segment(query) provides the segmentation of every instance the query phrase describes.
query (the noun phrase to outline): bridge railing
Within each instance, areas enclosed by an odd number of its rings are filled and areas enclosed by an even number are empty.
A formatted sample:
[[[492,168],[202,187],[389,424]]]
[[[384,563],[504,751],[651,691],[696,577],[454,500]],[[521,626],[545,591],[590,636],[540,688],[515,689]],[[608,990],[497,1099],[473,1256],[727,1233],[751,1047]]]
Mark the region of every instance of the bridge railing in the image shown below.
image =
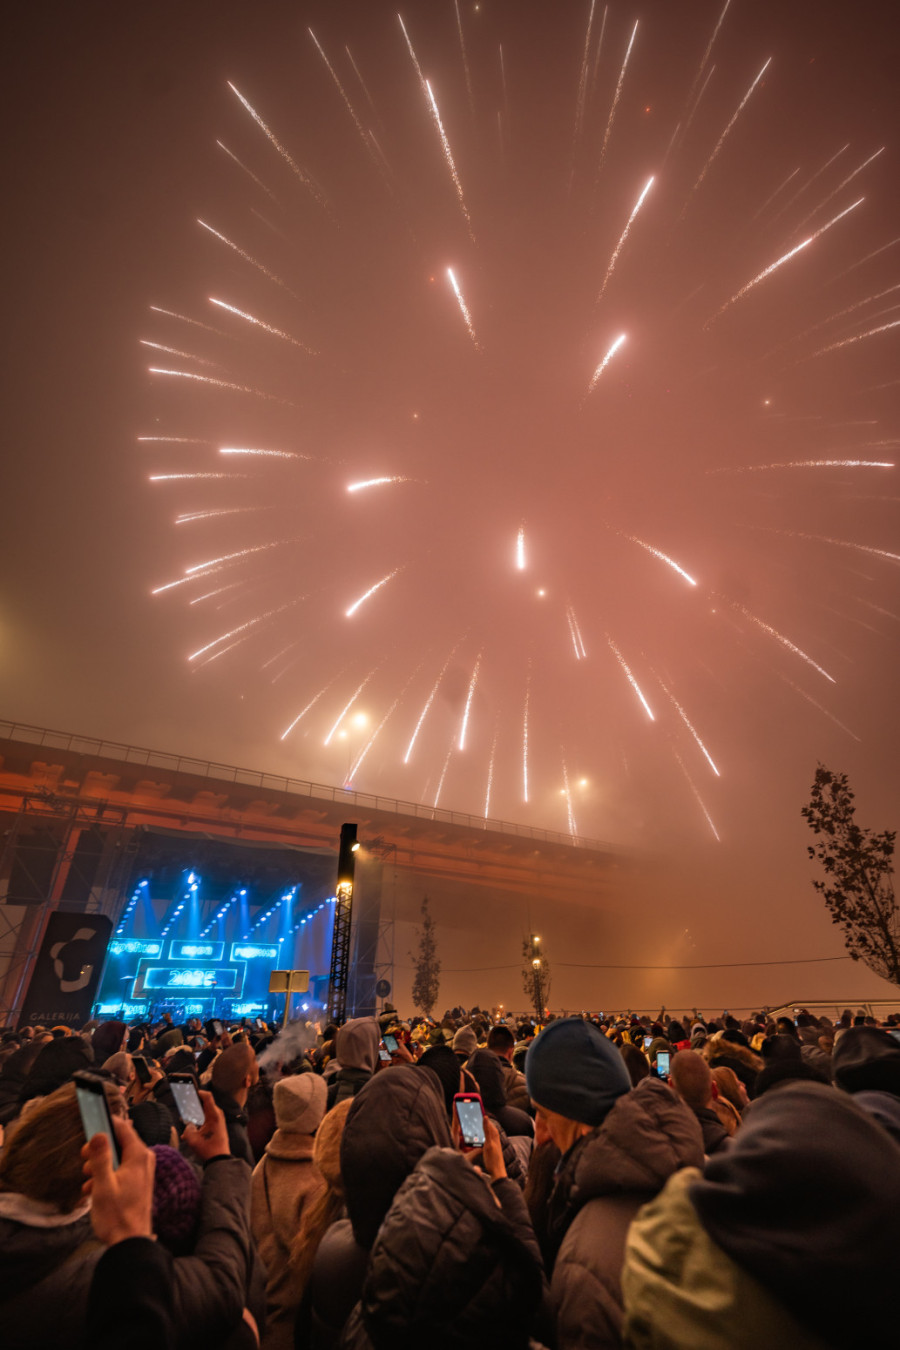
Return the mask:
[[[282,792],[468,828],[515,836],[540,842],[599,851],[612,851],[614,846],[608,842],[470,814],[294,778],[106,740],[52,730],[0,719],[0,738],[47,748],[112,759],[125,763],[189,774],[207,779]]]

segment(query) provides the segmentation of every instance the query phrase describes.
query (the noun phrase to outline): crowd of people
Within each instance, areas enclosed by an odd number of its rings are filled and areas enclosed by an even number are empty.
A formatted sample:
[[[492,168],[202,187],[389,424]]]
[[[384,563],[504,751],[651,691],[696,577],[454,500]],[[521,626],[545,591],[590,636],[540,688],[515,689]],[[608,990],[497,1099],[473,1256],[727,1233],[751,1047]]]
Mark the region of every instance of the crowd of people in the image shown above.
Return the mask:
[[[456,1008],[440,1019],[404,1019],[388,1004],[382,1014],[335,1025],[292,1023],[279,1032],[265,1024],[95,1022],[82,1029],[29,1027],[2,1032],[0,1059],[0,1341],[7,1350],[59,1345],[162,1350],[333,1350],[431,1350],[484,1346],[496,1350],[584,1350],[625,1345],[640,1350],[853,1350],[897,1341],[891,1272],[900,1243],[900,1016],[877,1019],[847,1010],[836,1022],[802,1010],[780,1017],[590,1015],[531,1020]],[[78,1096],[89,1087],[109,1111],[108,1131],[85,1129]],[[459,1102],[477,1106],[476,1133]]]

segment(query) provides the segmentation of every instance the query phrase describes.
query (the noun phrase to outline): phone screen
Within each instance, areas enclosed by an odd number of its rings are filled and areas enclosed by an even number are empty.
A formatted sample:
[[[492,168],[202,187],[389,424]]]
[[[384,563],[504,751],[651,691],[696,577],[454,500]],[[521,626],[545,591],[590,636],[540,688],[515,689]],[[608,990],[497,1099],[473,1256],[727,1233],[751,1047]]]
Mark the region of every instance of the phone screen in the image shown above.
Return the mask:
[[[396,1038],[390,1034],[386,1034],[383,1039],[385,1047],[391,1053],[395,1052],[398,1048],[398,1043]]]
[[[178,1079],[171,1077],[169,1081],[175,1104],[181,1119],[185,1124],[190,1124],[200,1127],[204,1122],[204,1112],[194,1083],[189,1079]]]
[[[454,1098],[454,1106],[460,1126],[463,1142],[470,1147],[480,1147],[484,1145],[485,1139],[482,1108],[480,1102],[474,1099]]]
[[[657,1071],[659,1075],[667,1077],[669,1074],[670,1056],[669,1052],[660,1051],[657,1055]]]
[[[652,1037],[648,1036],[645,1036],[643,1041],[644,1049],[649,1049],[652,1042]]]
[[[215,1037],[221,1036],[223,1033],[223,1027],[221,1022],[217,1020],[213,1020],[212,1025]]]
[[[136,1073],[139,1080],[143,1086],[151,1082],[151,1073],[146,1060],[143,1056],[136,1055],[132,1057]]]
[[[90,1140],[96,1134],[105,1134],[110,1141],[113,1170],[119,1167],[119,1153],[103,1084],[98,1081],[96,1085],[76,1080],[76,1095],[86,1140]]]
[[[379,1059],[384,1063],[391,1063],[391,1056],[388,1050],[384,1048],[379,1048]]]

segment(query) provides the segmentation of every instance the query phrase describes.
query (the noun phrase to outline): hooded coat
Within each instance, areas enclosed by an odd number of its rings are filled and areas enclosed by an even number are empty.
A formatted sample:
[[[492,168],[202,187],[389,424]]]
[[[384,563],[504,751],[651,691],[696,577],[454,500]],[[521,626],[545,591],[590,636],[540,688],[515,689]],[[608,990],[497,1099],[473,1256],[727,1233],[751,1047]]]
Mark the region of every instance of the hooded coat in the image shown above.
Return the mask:
[[[428,1149],[452,1144],[440,1082],[431,1070],[402,1063],[374,1076],[353,1099],[342,1135],[340,1161],[348,1217],[331,1225],[319,1246],[307,1294],[311,1326],[311,1345],[316,1348],[336,1345],[341,1330],[359,1298],[371,1250],[380,1227],[401,1185]]]
[[[694,1115],[660,1079],[648,1078],[617,1099],[602,1124],[576,1143],[562,1159],[549,1205],[548,1222],[549,1251],[556,1254],[551,1283],[551,1299],[557,1316],[557,1350],[594,1350],[621,1345],[623,1301],[620,1281],[628,1227],[641,1206],[654,1197],[679,1168],[703,1166],[704,1150],[700,1125]]]
[[[641,1350],[665,1350],[681,1345],[696,1350],[816,1350],[853,1350],[865,1346],[887,1346],[895,1339],[897,1322],[894,1270],[900,1238],[900,1146],[852,1101],[822,1084],[787,1083],[753,1103],[731,1148],[709,1161],[703,1175],[688,1173],[673,1178],[658,1199],[641,1212],[629,1233],[623,1282],[627,1309],[626,1343]]]
[[[312,1202],[324,1187],[324,1180],[313,1161],[314,1136],[279,1130],[274,1133],[252,1175],[251,1194],[251,1225],[254,1239],[267,1273],[267,1322],[264,1343],[266,1350],[288,1350],[293,1343],[294,1322],[303,1293],[303,1288],[290,1264],[290,1253],[304,1208]]]
[[[347,1098],[353,1097],[373,1075],[377,1066],[380,1029],[375,1019],[368,1017],[349,1020],[338,1030],[335,1041],[336,1060],[340,1067],[330,1081],[327,1105],[328,1110]]]

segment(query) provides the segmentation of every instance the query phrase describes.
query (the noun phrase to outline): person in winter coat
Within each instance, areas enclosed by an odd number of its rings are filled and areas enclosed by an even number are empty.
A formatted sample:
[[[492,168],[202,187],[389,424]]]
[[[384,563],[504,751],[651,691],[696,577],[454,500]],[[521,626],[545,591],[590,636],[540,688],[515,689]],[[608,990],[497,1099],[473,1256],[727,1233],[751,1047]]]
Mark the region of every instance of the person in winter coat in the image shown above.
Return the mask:
[[[531,1106],[524,1075],[513,1065],[513,1056],[515,1048],[515,1038],[511,1029],[505,1023],[492,1026],[487,1037],[487,1048],[495,1054],[501,1062],[507,1105],[530,1114]]]
[[[380,1031],[377,1021],[371,1017],[350,1019],[338,1030],[335,1040],[336,1060],[340,1067],[331,1078],[328,1093],[327,1109],[330,1110],[341,1101],[355,1096],[362,1086],[371,1079],[377,1066]]]
[[[398,1191],[380,1227],[371,1252],[360,1301],[352,1313],[340,1343],[347,1350],[463,1350],[487,1345],[493,1350],[526,1350],[539,1315],[544,1289],[542,1262],[520,1189],[505,1177],[498,1130],[487,1118],[481,1174],[455,1149],[435,1146],[427,1151]]]
[[[619,1050],[596,1027],[576,1017],[551,1022],[537,1037],[529,1051],[525,1071],[530,1095],[535,1104],[539,1139],[546,1132],[562,1153],[547,1211],[546,1253],[552,1262],[551,1299],[557,1319],[557,1350],[593,1350],[620,1345],[623,1309],[620,1279],[628,1226],[642,1204],[655,1196],[672,1174],[682,1167],[702,1165],[704,1155],[701,1129],[692,1112],[658,1078],[646,1078],[634,1090]]]
[[[337,1345],[343,1326],[359,1298],[374,1240],[399,1188],[428,1149],[434,1146],[451,1147],[451,1136],[440,1085],[435,1075],[429,1070],[400,1063],[374,1076],[360,1089],[349,1109],[341,1140],[340,1165],[347,1217],[334,1222],[320,1242],[307,1293],[310,1326],[309,1345],[315,1350]]]
[[[248,1134],[248,1117],[245,1109],[249,1092],[258,1080],[259,1072],[256,1056],[248,1043],[242,1042],[224,1049],[213,1063],[210,1081],[213,1098],[225,1117],[231,1155],[243,1159],[252,1169],[255,1161]]]
[[[722,1067],[730,1068],[749,1093],[753,1089],[756,1078],[765,1065],[763,1059],[753,1052],[746,1037],[737,1029],[727,1029],[717,1033],[709,1039],[705,1048],[706,1057],[711,1068]]]
[[[327,1093],[325,1081],[317,1074],[306,1073],[282,1079],[274,1085],[274,1104],[277,1127],[253,1173],[251,1193],[251,1228],[267,1273],[266,1295],[267,1303],[266,1333],[262,1343],[264,1350],[288,1350],[293,1344],[294,1324],[304,1288],[290,1264],[291,1250],[302,1214],[324,1188],[324,1180],[313,1162],[314,1135],[324,1117]]]
[[[725,1147],[730,1136],[729,1130],[724,1126],[715,1110],[712,1073],[706,1061],[696,1052],[688,1049],[679,1051],[670,1062],[670,1085],[677,1095],[694,1114],[700,1125],[703,1138],[704,1152],[709,1156]]]
[[[635,1350],[853,1350],[895,1343],[897,1322],[894,1272],[900,1234],[900,1146],[849,1098],[818,1082],[788,1082],[754,1102],[731,1146],[708,1162],[703,1174],[690,1168],[673,1176],[659,1196],[639,1213],[628,1235],[623,1285],[626,1309],[625,1344]]]
[[[449,1045],[431,1047],[423,1055],[417,1067],[427,1068],[438,1076],[443,1091],[448,1123],[453,1120],[453,1098],[458,1093],[477,1093],[482,1096],[485,1109],[491,1114],[478,1082],[469,1070],[460,1067],[459,1059]],[[520,1136],[514,1143],[493,1116],[500,1129],[501,1145],[508,1177],[524,1188],[531,1153],[532,1141],[530,1136]]]
[[[92,1232],[89,1207],[82,1199],[82,1150],[85,1140],[73,1084],[68,1084],[29,1110],[11,1133],[0,1163],[0,1325],[4,1350],[34,1350],[82,1343],[91,1278],[104,1248]],[[228,1156],[225,1123],[206,1092],[201,1095],[208,1120],[199,1131],[189,1126],[185,1133],[204,1165],[199,1221],[191,1255],[175,1258],[171,1297],[181,1348],[222,1347],[241,1322],[247,1302],[264,1322],[264,1300],[261,1279],[257,1297],[249,1292],[253,1282],[255,1257],[249,1226],[250,1171],[244,1163]],[[113,1115],[124,1110],[122,1094],[111,1084],[105,1091]]]

